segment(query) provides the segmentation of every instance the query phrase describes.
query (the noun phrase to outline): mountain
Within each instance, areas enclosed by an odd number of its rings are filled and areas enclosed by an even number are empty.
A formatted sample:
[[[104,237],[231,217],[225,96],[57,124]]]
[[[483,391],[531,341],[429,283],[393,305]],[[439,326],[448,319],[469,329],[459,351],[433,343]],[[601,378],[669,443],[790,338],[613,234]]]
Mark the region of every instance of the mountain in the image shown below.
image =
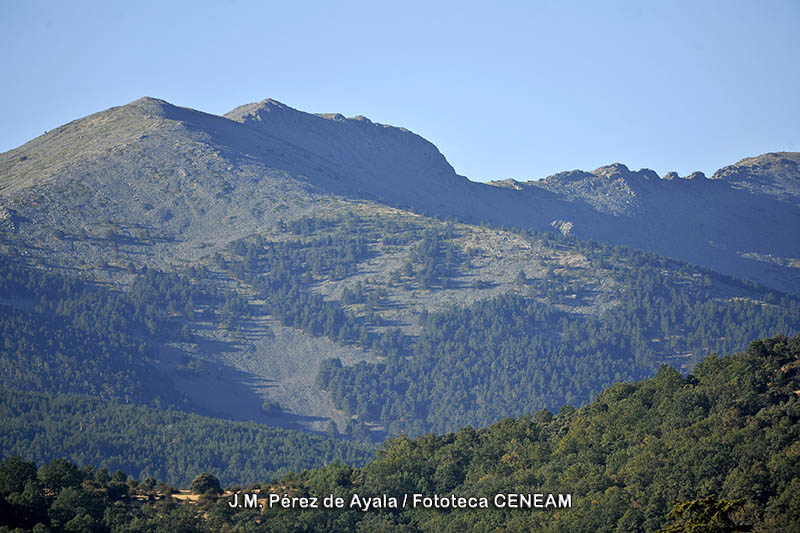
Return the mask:
[[[389,200],[406,197],[411,192],[422,201],[434,202],[438,194],[467,185],[467,179],[455,174],[454,170],[433,144],[405,129],[375,123],[362,116],[346,118],[339,114],[315,115],[301,112],[270,99],[239,107],[223,116],[242,124],[261,135],[281,139],[309,158],[318,158],[325,168],[325,173],[315,167],[313,175],[315,182],[329,189],[352,193],[360,191],[382,195]],[[332,180],[325,181],[325,174]]]
[[[568,222],[570,231],[579,236],[620,243],[682,259],[746,279],[756,279],[774,287],[797,293],[798,271],[797,226],[800,202],[800,153],[777,153],[746,159],[717,171],[709,180],[699,171],[682,178],[671,172],[661,178],[651,170],[632,171],[618,163],[587,172],[578,171],[564,172],[519,186],[522,191],[531,188],[547,190],[570,202],[589,204],[597,215],[613,217],[615,227],[610,234],[602,234],[594,227],[594,219],[584,220],[567,217],[556,224],[563,229]]]
[[[797,205],[800,198],[800,181],[798,177],[800,173],[800,155],[796,153],[779,152],[766,154],[756,157],[743,159],[734,165],[725,167],[714,174],[711,179],[725,180],[734,188],[747,190],[755,194],[775,197],[784,202]]]
[[[582,406],[609,384],[651,377],[663,362],[686,372],[709,353],[743,349],[751,339],[800,330],[798,267],[800,215],[794,193],[797,154],[766,155],[722,170],[711,180],[699,175],[684,179],[613,165],[590,172],[573,171],[534,182],[474,183],[457,174],[432,143],[404,129],[337,115],[313,115],[268,99],[217,117],[148,97],[65,124],[0,157],[0,247],[3,289],[0,319],[8,340],[0,355],[5,370],[2,387],[53,394],[89,394],[100,398],[368,440],[480,425],[570,403]]]
[[[345,118],[338,114],[318,115],[301,112],[272,100],[242,106],[221,117],[175,106],[153,98],[143,98],[125,106],[113,108],[62,126],[0,157],[0,219],[25,239],[43,241],[60,262],[95,261],[102,253],[84,242],[66,248],[47,236],[47,229],[73,234],[83,229],[91,236],[107,231],[143,232],[156,242],[145,260],[157,264],[193,259],[259,227],[314,211],[316,205],[336,199],[367,200],[470,223],[487,223],[542,230],[554,227],[581,238],[632,246],[768,285],[780,290],[800,294],[800,211],[798,207],[798,153],[769,154],[745,160],[720,170],[710,180],[698,173],[682,179],[671,173],[661,178],[646,169],[634,172],[619,163],[590,172],[571,171],[533,182],[474,183],[458,175],[432,144],[404,129],[374,123],[363,117]]]

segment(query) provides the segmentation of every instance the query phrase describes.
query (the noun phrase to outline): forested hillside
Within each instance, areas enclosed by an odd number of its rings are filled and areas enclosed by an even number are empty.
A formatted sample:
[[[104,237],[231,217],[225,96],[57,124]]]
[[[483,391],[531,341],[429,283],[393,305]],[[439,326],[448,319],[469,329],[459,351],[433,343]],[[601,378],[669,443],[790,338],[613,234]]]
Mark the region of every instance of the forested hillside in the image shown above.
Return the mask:
[[[56,393],[87,393],[103,397],[154,405],[182,405],[185,401],[175,390],[169,378],[157,368],[154,345],[161,340],[178,338],[179,316],[193,313],[193,301],[202,299],[200,289],[191,286],[185,277],[149,270],[139,273],[126,293],[115,291],[73,276],[31,268],[0,257],[0,325],[4,345],[0,349],[0,363],[3,369],[0,385],[21,390],[35,390]]]
[[[800,154],[776,153],[743,160],[708,178],[696,173],[684,179],[614,164],[589,172],[570,171],[536,182],[473,183],[457,173],[433,144],[407,130],[334,114],[311,115],[269,99],[217,116],[146,98],[63,125],[0,157],[0,457],[20,454],[43,465],[57,458],[183,485],[205,469],[226,483],[266,482],[289,471],[334,465],[285,478],[284,483],[310,492],[333,482],[335,489],[488,490],[514,479],[515,487],[566,488],[603,506],[521,516],[496,511],[467,517],[481,524],[572,529],[572,519],[588,523],[602,515],[624,528],[652,529],[663,524],[671,501],[715,494],[721,506],[744,497],[749,519],[768,525],[793,478],[792,446],[781,441],[748,455],[729,436],[763,443],[749,428],[773,411],[738,411],[741,400],[773,409],[793,403],[774,392],[775,379],[751,393],[746,379],[730,392],[703,376],[727,376],[742,360],[769,365],[795,355],[796,340],[764,341],[748,355],[721,360],[710,355],[744,350],[753,339],[800,333],[800,212],[797,207]],[[70,499],[105,494],[106,502],[87,513],[93,528],[148,530],[172,503],[105,515],[120,487],[87,472],[71,485]],[[286,515],[286,527],[362,527],[439,528],[445,515],[426,513],[335,513]],[[59,499],[59,488],[28,476],[29,485],[2,493],[14,517]],[[225,530],[247,513],[219,515],[213,504],[195,527]],[[661,457],[678,466],[652,477],[639,467]],[[377,444],[398,437],[375,463],[359,470]],[[765,421],[791,434],[794,418]],[[56,529],[67,527],[59,512],[42,520]],[[761,496],[738,490],[747,484],[763,486]],[[195,511],[180,508],[175,524]],[[138,496],[157,498],[149,484]]]
[[[231,509],[232,494],[216,497],[212,477],[195,480],[194,490],[210,492],[197,506],[172,498],[170,489],[149,478],[144,484],[91,468],[80,470],[57,460],[39,471],[19,458],[8,458],[0,467],[0,491],[5,525],[33,527],[37,522],[57,527],[73,520],[101,531],[156,531],[163,526],[186,531],[602,531],[733,531],[798,531],[800,512],[796,497],[800,487],[800,338],[775,337],[753,342],[746,353],[722,357],[710,356],[685,377],[664,365],[653,378],[637,383],[619,383],[602,392],[595,401],[577,410],[565,406],[554,415],[544,409],[531,417],[504,420],[484,429],[465,428],[456,433],[411,439],[404,437],[387,442],[374,461],[359,469],[337,464],[286,476],[277,483],[250,486],[246,493],[260,492],[261,510]],[[518,509],[495,505],[495,494],[570,494],[570,506]],[[487,508],[429,508],[400,505],[404,495],[487,498]],[[341,509],[270,508],[268,494],[273,492],[291,497],[323,498],[331,493],[346,502]],[[396,496],[398,504],[363,510],[351,504],[354,493],[364,498]]]
[[[689,265],[638,251],[548,233],[473,227],[393,210],[376,217],[363,207],[316,217],[303,217],[281,223],[276,231],[257,233],[174,273],[129,265],[127,286],[99,284],[71,274],[5,259],[1,262],[4,299],[0,306],[4,339],[0,357],[5,371],[1,381],[6,388],[54,393],[84,393],[111,399],[287,425],[294,423],[277,415],[314,415],[315,430],[371,441],[393,435],[455,430],[465,425],[486,426],[506,416],[519,416],[567,404],[582,405],[612,382],[645,378],[666,362],[686,372],[705,355],[744,348],[751,338],[800,331],[799,299]],[[325,395],[340,412],[334,422],[304,409],[296,397],[271,387],[256,395],[224,375],[256,375],[270,384],[275,366],[291,364],[298,354],[275,352],[272,360],[262,361],[259,350],[270,350],[278,327],[328,341],[363,356],[354,365],[332,356],[296,373],[304,382],[305,401]],[[225,401],[207,402],[209,384]],[[259,411],[262,401],[275,407]],[[221,359],[219,349],[232,353]],[[265,328],[265,319],[278,322]]]
[[[372,448],[343,440],[323,437],[305,432],[275,428],[253,422],[239,422],[178,411],[131,405],[84,395],[57,395],[0,389],[0,447],[5,457],[18,454],[44,464],[55,458],[66,458],[80,465],[104,466],[112,470],[120,469],[140,479],[152,477],[177,486],[187,486],[193,477],[203,471],[214,471],[225,484],[245,483],[252,480],[268,480],[290,471],[296,471],[337,461],[349,464],[362,464],[375,455]]]
[[[285,325],[374,351],[377,358],[348,366],[333,358],[322,362],[317,378],[318,386],[329,393],[336,406],[362,421],[379,424],[390,435],[451,431],[469,424],[484,426],[506,416],[520,416],[544,408],[556,409],[567,403],[581,405],[615,381],[643,379],[665,361],[686,370],[705,355],[744,348],[752,338],[800,330],[800,300],[689,265],[636,251],[537,232],[500,232],[501,239],[516,238],[525,249],[502,258],[519,269],[498,275],[495,264],[482,262],[491,251],[491,240],[475,238],[475,228],[418,217],[373,218],[349,213],[338,218],[300,219],[289,225],[279,241],[261,235],[233,244],[226,256],[218,255],[212,266],[223,269],[266,302],[266,310]],[[375,260],[390,261],[397,267],[375,272]]]
[[[43,463],[60,456],[82,464],[101,464],[144,477],[151,476],[176,484],[186,483],[195,470],[215,469],[227,483],[247,478],[266,478],[291,470],[326,464],[332,460],[360,463],[371,455],[369,449],[339,439],[336,431],[324,438],[303,432],[188,413],[218,414],[197,406],[175,388],[164,362],[159,360],[159,346],[166,342],[186,340],[186,322],[197,313],[219,313],[221,320],[229,320],[237,298],[222,298],[194,271],[181,275],[148,269],[136,272],[128,290],[118,291],[69,275],[32,268],[0,258],[0,331],[3,343],[0,347],[0,454],[22,453]],[[191,360],[171,370],[177,374],[197,371]]]
[[[592,403],[578,410],[563,408],[555,416],[540,410],[531,418],[507,419],[484,430],[465,429],[453,434],[391,441],[366,468],[336,473],[338,466],[309,472],[293,481],[296,492],[399,493],[490,495],[503,492],[572,493],[573,508],[526,511],[509,509],[439,511],[418,509],[396,512],[303,514],[289,511],[274,513],[275,519],[290,521],[298,531],[310,523],[324,524],[323,529],[369,528],[406,527],[409,531],[494,530],[590,531],[655,530],[668,524],[667,514],[676,501],[696,501],[709,496],[705,510],[721,501],[736,502],[730,517],[734,523],[749,525],[759,531],[796,531],[800,520],[796,496],[800,487],[800,337],[777,337],[753,342],[746,353],[724,357],[709,356],[685,378],[669,367],[662,367],[654,378],[637,383],[619,383],[602,392]],[[676,521],[702,518],[703,505],[696,505],[694,517],[691,512],[675,517]]]

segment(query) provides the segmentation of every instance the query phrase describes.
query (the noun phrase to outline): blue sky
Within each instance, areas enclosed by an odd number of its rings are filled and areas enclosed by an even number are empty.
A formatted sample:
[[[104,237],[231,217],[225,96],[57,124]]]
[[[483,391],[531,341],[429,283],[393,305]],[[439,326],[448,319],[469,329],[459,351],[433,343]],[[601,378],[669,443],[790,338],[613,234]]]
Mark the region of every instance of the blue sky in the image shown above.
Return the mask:
[[[375,121],[406,127],[434,142],[458,172],[474,180],[539,178],[561,170],[594,168],[617,160],[635,169],[647,166],[662,174],[673,169],[684,175],[696,169],[709,173],[740,158],[770,151],[800,151],[800,5],[799,1],[467,2],[120,2],[0,1],[0,49],[3,75],[0,87],[0,151],[9,150],[67,121],[147,95],[219,115],[238,105],[271,97],[303,111],[365,115]]]

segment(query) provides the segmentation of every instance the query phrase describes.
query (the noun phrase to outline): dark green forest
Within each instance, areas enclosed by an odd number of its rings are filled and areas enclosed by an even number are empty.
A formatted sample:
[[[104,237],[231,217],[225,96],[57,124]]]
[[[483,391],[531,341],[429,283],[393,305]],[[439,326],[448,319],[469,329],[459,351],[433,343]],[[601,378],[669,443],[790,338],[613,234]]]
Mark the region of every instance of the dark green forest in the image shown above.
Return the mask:
[[[518,531],[654,531],[670,522],[666,517],[674,504],[712,497],[714,502],[743,500],[740,511],[730,519],[758,530],[797,531],[800,524],[800,459],[800,336],[792,338],[779,337],[753,342],[746,353],[724,357],[709,356],[685,377],[663,365],[654,378],[636,383],[619,383],[601,392],[593,402],[579,409],[563,408],[555,415],[543,409],[530,418],[506,419],[483,430],[467,428],[452,434],[392,440],[379,452],[376,460],[362,469],[349,470],[334,466],[305,473],[294,480],[297,492],[400,493],[483,495],[505,492],[572,493],[572,509],[523,511],[503,509],[453,511],[411,510],[400,512],[300,513],[288,511],[274,513],[301,531],[313,522],[316,528],[328,530],[398,528],[409,531],[489,531],[499,529]],[[677,521],[693,519],[682,514]]]
[[[5,296],[0,306],[0,328],[3,344],[0,348],[0,386],[13,389],[46,391],[54,393],[81,393],[152,405],[182,405],[183,401],[168,378],[156,369],[152,342],[175,335],[176,309],[185,310],[187,301],[200,297],[184,277],[147,270],[137,276],[130,290],[125,293],[90,284],[75,277],[36,269],[0,257],[0,292]]]
[[[388,352],[388,362],[376,364],[362,363],[347,368],[337,360],[325,361],[318,377],[321,388],[329,391],[337,405],[363,419],[382,423],[391,434],[451,431],[468,424],[486,425],[506,415],[518,416],[544,408],[557,409],[563,404],[582,405],[610,383],[640,379],[653,374],[660,359],[648,339],[666,332],[690,328],[706,335],[682,335],[675,349],[682,351],[694,349],[699,355],[743,345],[760,334],[797,330],[800,319],[799,302],[785,298],[781,306],[768,307],[752,301],[719,302],[710,297],[710,291],[674,290],[653,274],[640,271],[641,277],[633,280],[621,305],[599,318],[574,316],[510,294],[469,306],[423,316],[422,329],[409,358],[397,352]],[[704,344],[703,338],[717,340]]]
[[[103,465],[180,484],[196,469],[216,469],[227,483],[246,478],[267,478],[292,469],[302,469],[336,460],[360,463],[370,456],[369,448],[337,439],[329,439],[294,430],[286,430],[186,413],[199,410],[176,391],[169,377],[157,370],[155,343],[182,338],[182,324],[203,305],[224,319],[237,312],[238,298],[228,296],[224,298],[202,283],[203,272],[191,271],[180,275],[145,269],[138,272],[127,291],[115,291],[62,274],[32,268],[0,258],[0,333],[3,339],[0,348],[0,448],[3,454],[24,453],[42,463],[61,456],[81,464]]]
[[[530,417],[504,419],[483,430],[467,427],[455,433],[389,440],[381,447],[375,460],[360,469],[338,463],[286,476],[273,484],[253,483],[246,492],[261,491],[262,503],[270,492],[297,497],[339,496],[349,503],[342,509],[230,509],[231,494],[215,496],[214,475],[196,473],[194,490],[207,492],[196,505],[174,499],[173,490],[151,478],[136,482],[121,472],[109,475],[108,469],[79,468],[59,459],[39,468],[19,457],[8,457],[0,466],[0,490],[3,522],[7,527],[50,528],[80,531],[478,531],[733,531],[800,531],[800,339],[799,335],[754,341],[745,353],[723,357],[709,356],[685,377],[663,365],[653,378],[636,383],[619,383],[601,392],[594,401],[579,409],[564,407],[555,414],[543,409]],[[364,511],[349,506],[352,494],[364,496],[414,494],[492,498],[497,493],[570,493],[570,508],[512,509],[493,506],[477,509],[389,508]]]
[[[139,478],[154,477],[174,485],[185,486],[199,471],[214,471],[225,484],[243,483],[249,480],[269,480],[290,470],[296,471],[337,461],[360,465],[375,454],[373,448],[345,440],[327,438],[300,431],[275,428],[253,422],[239,422],[178,411],[124,404],[86,395],[61,395],[0,389],[0,447],[5,455],[20,454],[38,462],[49,462],[56,455],[82,465],[104,466],[113,470],[120,469]]]

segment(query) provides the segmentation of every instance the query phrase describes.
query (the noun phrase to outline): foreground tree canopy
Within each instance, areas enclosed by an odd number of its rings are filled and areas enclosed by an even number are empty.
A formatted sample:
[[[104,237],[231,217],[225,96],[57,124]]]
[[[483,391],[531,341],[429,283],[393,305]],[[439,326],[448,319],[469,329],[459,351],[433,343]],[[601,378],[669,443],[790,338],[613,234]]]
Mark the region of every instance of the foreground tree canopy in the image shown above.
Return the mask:
[[[604,390],[595,401],[579,409],[564,408],[554,415],[542,410],[532,418],[506,419],[480,431],[468,427],[447,435],[395,439],[385,444],[374,461],[359,469],[337,463],[287,476],[272,485],[250,485],[244,493],[260,492],[264,509],[231,509],[232,492],[217,497],[213,474],[198,472],[196,492],[206,493],[194,504],[171,494],[174,490],[151,479],[137,481],[103,469],[81,468],[60,459],[40,468],[18,457],[7,458],[0,466],[0,489],[3,523],[9,528],[85,531],[162,531],[166,526],[181,531],[527,531],[656,531],[710,530],[799,531],[800,517],[800,445],[800,336],[755,340],[746,353],[723,357],[709,356],[686,377],[664,365],[654,378],[637,383],[621,383]],[[509,493],[571,494],[572,506],[559,509],[517,509],[501,508],[442,510],[416,508],[360,510],[348,507],[352,497],[397,496],[419,493],[424,495],[488,497]],[[343,509],[269,509],[267,493],[301,497],[340,496],[346,503]]]

